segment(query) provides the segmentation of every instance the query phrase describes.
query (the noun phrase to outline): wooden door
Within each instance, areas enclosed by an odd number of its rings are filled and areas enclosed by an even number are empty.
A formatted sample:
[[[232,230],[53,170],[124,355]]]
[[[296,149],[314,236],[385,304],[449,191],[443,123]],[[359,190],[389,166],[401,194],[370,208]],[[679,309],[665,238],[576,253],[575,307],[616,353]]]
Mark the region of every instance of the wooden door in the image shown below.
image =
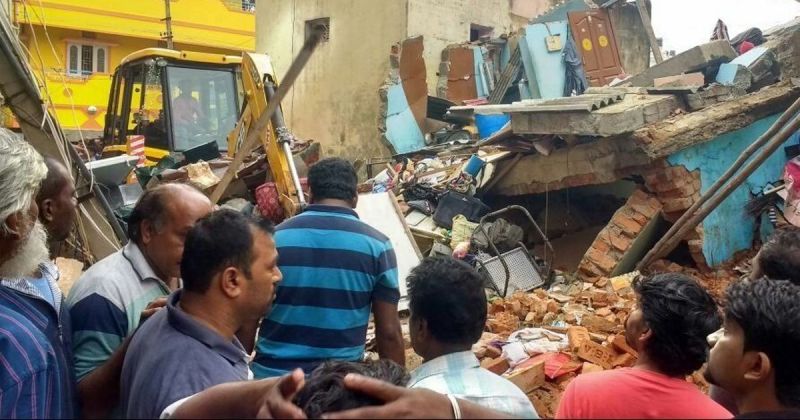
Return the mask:
[[[578,50],[582,57],[585,71],[590,86],[605,86],[615,78],[624,74],[619,55],[617,43],[607,10],[603,9],[592,9],[587,11],[572,12],[568,14],[571,31]]]

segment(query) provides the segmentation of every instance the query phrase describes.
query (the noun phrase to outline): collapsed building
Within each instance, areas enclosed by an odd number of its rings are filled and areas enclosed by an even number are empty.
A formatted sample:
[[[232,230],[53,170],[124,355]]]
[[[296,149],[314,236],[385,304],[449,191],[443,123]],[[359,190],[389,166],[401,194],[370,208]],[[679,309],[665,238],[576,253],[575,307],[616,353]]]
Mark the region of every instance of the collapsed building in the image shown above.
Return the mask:
[[[728,40],[711,41],[632,75],[619,66],[620,58],[611,59],[613,71],[586,71],[590,86],[580,95],[565,97],[566,65],[560,50],[554,55],[547,43],[552,34],[579,33],[581,15],[611,16],[612,12],[592,7],[577,14],[556,9],[540,23],[531,23],[520,33],[497,40],[448,46],[443,52],[437,88],[440,96],[418,101],[423,91],[416,75],[425,69],[420,53],[424,40],[418,36],[396,44],[391,57],[393,73],[386,90],[383,132],[388,142],[400,153],[424,157],[481,156],[491,168],[478,184],[477,195],[494,210],[514,203],[528,208],[555,248],[555,268],[593,279],[629,273],[680,216],[701,198],[749,145],[765,132],[800,95],[797,55],[792,52],[798,44],[800,20],[764,32],[764,43],[744,54],[737,52]],[[797,155],[798,135],[793,136],[701,223],[668,256],[671,261],[703,269],[718,266],[773,232],[766,214],[747,214],[748,202],[780,183],[786,162]],[[492,134],[478,133],[479,142],[470,144],[471,123],[481,128],[479,119],[499,119],[502,127]],[[622,46],[611,52],[634,62],[632,50]],[[541,254],[545,242],[533,238],[525,245]],[[584,66],[597,57],[583,55]]]

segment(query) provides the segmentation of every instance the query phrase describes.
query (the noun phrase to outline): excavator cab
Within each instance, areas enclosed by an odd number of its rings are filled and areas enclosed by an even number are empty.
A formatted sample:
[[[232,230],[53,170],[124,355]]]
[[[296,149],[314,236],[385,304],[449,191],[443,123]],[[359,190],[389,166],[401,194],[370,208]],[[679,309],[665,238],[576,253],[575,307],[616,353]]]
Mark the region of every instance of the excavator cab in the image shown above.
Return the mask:
[[[105,155],[132,154],[131,145],[144,140],[146,165],[154,165],[162,158],[174,152],[182,152],[215,141],[221,152],[226,152],[228,147],[228,135],[234,129],[241,114],[244,97],[241,72],[242,57],[152,48],[139,51],[124,58],[114,73],[104,129]]]

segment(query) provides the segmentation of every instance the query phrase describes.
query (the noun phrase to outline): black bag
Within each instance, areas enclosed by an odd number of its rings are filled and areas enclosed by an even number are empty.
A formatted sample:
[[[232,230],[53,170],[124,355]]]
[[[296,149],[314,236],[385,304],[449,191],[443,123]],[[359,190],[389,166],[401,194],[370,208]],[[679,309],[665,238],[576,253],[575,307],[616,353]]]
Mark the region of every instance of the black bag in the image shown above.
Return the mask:
[[[433,217],[434,222],[438,225],[448,229],[452,229],[452,220],[457,215],[464,215],[470,222],[478,222],[481,217],[489,212],[489,207],[484,204],[480,199],[456,192],[452,191],[448,191],[440,199]]]

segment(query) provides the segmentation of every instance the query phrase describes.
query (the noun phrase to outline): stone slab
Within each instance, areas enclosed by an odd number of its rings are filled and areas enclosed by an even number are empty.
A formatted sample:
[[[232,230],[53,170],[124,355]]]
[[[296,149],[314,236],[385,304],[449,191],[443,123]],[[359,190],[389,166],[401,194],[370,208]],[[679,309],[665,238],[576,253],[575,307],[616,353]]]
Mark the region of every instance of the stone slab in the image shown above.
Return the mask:
[[[729,62],[738,56],[738,55],[727,40],[720,40],[700,45],[690,49],[657,65],[651,67],[645,71],[623,82],[622,86],[637,86],[644,87],[653,86],[654,79],[658,78],[700,71],[708,67],[719,64]]]

